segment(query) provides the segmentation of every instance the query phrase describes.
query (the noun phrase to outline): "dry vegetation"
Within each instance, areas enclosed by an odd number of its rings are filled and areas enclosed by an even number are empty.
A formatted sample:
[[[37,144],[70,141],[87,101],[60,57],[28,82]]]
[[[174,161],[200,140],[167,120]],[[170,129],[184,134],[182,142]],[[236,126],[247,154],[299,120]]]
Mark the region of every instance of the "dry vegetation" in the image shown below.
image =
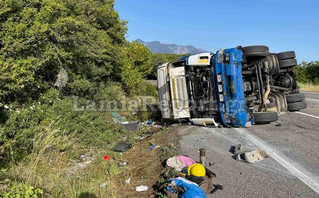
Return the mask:
[[[70,159],[67,153],[60,152],[56,150],[55,145],[57,141],[63,142],[67,140],[66,137],[61,136],[56,138],[57,130],[48,127],[41,137],[37,137],[36,141],[42,141],[35,144],[39,147],[33,149],[38,152],[32,153],[25,162],[21,162],[12,169],[2,170],[12,181],[8,181],[8,183],[16,182],[17,183],[23,182],[40,188],[44,192],[43,197],[150,197],[154,196],[154,191],[153,187],[160,178],[160,173],[163,169],[162,163],[162,159],[166,158],[177,153],[175,147],[169,152],[163,152],[163,148],[169,143],[175,143],[177,139],[172,129],[169,133],[167,128],[154,130],[156,131],[153,135],[146,139],[133,143],[133,148],[120,155],[106,147],[106,149],[92,150],[88,158],[80,161],[75,161]],[[149,190],[145,192],[136,192],[135,187],[139,185],[145,185],[149,187]],[[151,151],[147,149],[153,144],[157,144],[161,146]],[[110,155],[110,160],[106,162],[103,158],[104,155]],[[119,162],[126,162],[129,164],[124,166],[119,166]],[[6,184],[1,184],[2,189],[6,189]],[[134,139],[138,134],[133,135],[129,139]],[[129,185],[124,181],[130,178]],[[104,183],[108,184],[103,187],[100,185]]]
[[[303,91],[308,91],[319,92],[319,85],[315,85],[307,83],[299,83],[298,85],[300,86],[300,90]]]

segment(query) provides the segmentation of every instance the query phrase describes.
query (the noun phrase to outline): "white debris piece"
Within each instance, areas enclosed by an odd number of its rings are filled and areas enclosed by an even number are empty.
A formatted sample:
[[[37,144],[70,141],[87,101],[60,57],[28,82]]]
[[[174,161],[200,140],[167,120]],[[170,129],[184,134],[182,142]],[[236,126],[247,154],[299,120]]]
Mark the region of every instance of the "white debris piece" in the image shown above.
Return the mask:
[[[103,188],[107,186],[108,184],[108,182],[105,182],[101,184],[100,187],[101,188]]]
[[[142,186],[138,186],[134,189],[138,192],[141,192],[149,190],[148,189],[148,187],[146,186],[140,185]]]

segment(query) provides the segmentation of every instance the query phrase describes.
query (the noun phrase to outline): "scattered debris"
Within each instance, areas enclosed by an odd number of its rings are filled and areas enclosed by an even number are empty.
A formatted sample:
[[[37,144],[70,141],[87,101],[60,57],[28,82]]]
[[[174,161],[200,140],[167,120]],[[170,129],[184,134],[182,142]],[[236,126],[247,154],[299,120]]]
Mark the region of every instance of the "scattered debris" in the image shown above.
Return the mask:
[[[213,118],[193,118],[195,119],[191,119],[191,121],[194,125],[203,126],[207,126],[212,125],[216,127],[218,127],[218,125]]]
[[[100,187],[101,188],[103,188],[107,186],[108,184],[108,182],[105,182],[101,184]]]
[[[132,144],[131,144],[127,141],[125,142],[121,142],[116,145],[113,149],[114,151],[119,152],[125,152],[129,149],[132,148]]]
[[[249,163],[255,163],[263,160],[263,159],[268,157],[268,156],[265,150],[261,149],[257,149],[259,150],[256,150],[244,153],[238,154],[236,156],[236,160],[241,161],[245,161]]]
[[[283,126],[281,125],[283,124],[279,123],[274,126],[278,127]]]
[[[218,184],[212,186],[216,187],[210,192],[210,194],[214,194],[215,192],[219,190],[223,190],[223,186]]]
[[[206,198],[205,192],[204,192],[202,188],[198,186],[198,184],[194,182],[189,180],[182,177],[178,177],[176,178],[171,180],[171,181],[167,186],[166,188],[169,192],[174,193],[181,195],[180,197],[191,198],[191,197],[202,198]],[[185,190],[183,191],[178,189],[181,189],[180,188]]]
[[[202,148],[200,150],[199,148],[200,155],[200,159],[199,163],[203,165],[204,166],[205,166],[206,156],[205,152],[206,154],[206,149]]]
[[[125,122],[125,118],[119,114],[114,112],[112,112],[113,121],[116,122],[120,123]]]
[[[107,155],[106,155],[103,157],[105,161],[111,160],[109,159],[111,158]]]
[[[130,182],[131,178],[127,178],[129,179],[125,180],[126,184],[130,184]]]
[[[169,158],[166,162],[167,166],[173,168],[178,171],[182,171],[183,168],[187,166],[190,166],[196,163],[194,160],[186,156],[176,156]]]
[[[149,190],[148,189],[148,187],[146,186],[140,185],[142,186],[138,186],[134,189],[138,192],[141,192]]]
[[[138,121],[134,121],[132,122],[121,122],[121,124],[124,128],[126,131],[138,131],[140,128],[139,122]]]
[[[122,125],[123,128],[127,131],[138,131],[140,128],[139,122],[137,121],[130,122],[126,121],[124,117],[122,115],[127,115],[125,113],[121,115],[119,114],[114,112],[112,112],[113,121],[118,123]]]
[[[240,144],[239,144],[235,146],[231,146],[230,151],[231,153],[235,154],[239,154],[243,152],[243,146]]]
[[[152,120],[148,120],[147,124],[150,125],[154,124],[153,123],[153,121]]]
[[[125,166],[129,164],[126,162],[121,162],[117,164],[120,166]]]
[[[215,165],[215,161],[214,163],[209,162],[209,166],[211,166]]]
[[[154,148],[158,146],[159,145],[156,144],[152,145],[149,149],[148,147],[148,151],[150,151],[154,149]]]

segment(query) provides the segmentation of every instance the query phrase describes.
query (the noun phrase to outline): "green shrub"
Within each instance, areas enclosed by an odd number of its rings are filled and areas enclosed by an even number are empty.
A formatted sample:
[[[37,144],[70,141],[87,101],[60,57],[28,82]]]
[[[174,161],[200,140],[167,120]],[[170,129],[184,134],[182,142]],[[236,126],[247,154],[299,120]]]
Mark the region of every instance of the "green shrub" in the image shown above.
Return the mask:
[[[134,89],[133,93],[137,94],[135,95],[146,96],[152,96],[156,98],[157,100],[158,94],[156,87],[152,84],[148,82],[144,81],[143,81]]]
[[[10,191],[4,194],[4,198],[18,198],[22,197],[27,198],[35,198],[42,197],[43,193],[43,190],[27,184],[23,184],[19,183],[20,184],[14,184]]]

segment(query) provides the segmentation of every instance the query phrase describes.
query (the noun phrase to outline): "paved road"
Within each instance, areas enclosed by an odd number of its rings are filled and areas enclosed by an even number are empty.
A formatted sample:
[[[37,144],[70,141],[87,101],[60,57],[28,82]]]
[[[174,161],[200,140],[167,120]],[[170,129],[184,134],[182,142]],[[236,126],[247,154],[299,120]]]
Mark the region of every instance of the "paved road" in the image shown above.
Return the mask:
[[[278,121],[267,125],[252,126],[251,128],[234,128],[230,129],[226,128],[222,129],[198,127],[194,126],[184,127],[179,131],[181,149],[183,153],[197,160],[199,156],[198,150],[201,148],[206,148],[207,157],[207,162],[215,163],[214,165],[207,167],[217,174],[217,178],[216,183],[220,183],[224,185],[224,190],[216,192],[213,197],[319,197],[319,93],[314,93],[306,92],[308,108],[299,113],[291,112],[281,115]],[[254,164],[250,164],[234,160],[229,150],[231,145],[242,144],[247,151],[259,148],[264,148],[271,157],[261,162]]]

